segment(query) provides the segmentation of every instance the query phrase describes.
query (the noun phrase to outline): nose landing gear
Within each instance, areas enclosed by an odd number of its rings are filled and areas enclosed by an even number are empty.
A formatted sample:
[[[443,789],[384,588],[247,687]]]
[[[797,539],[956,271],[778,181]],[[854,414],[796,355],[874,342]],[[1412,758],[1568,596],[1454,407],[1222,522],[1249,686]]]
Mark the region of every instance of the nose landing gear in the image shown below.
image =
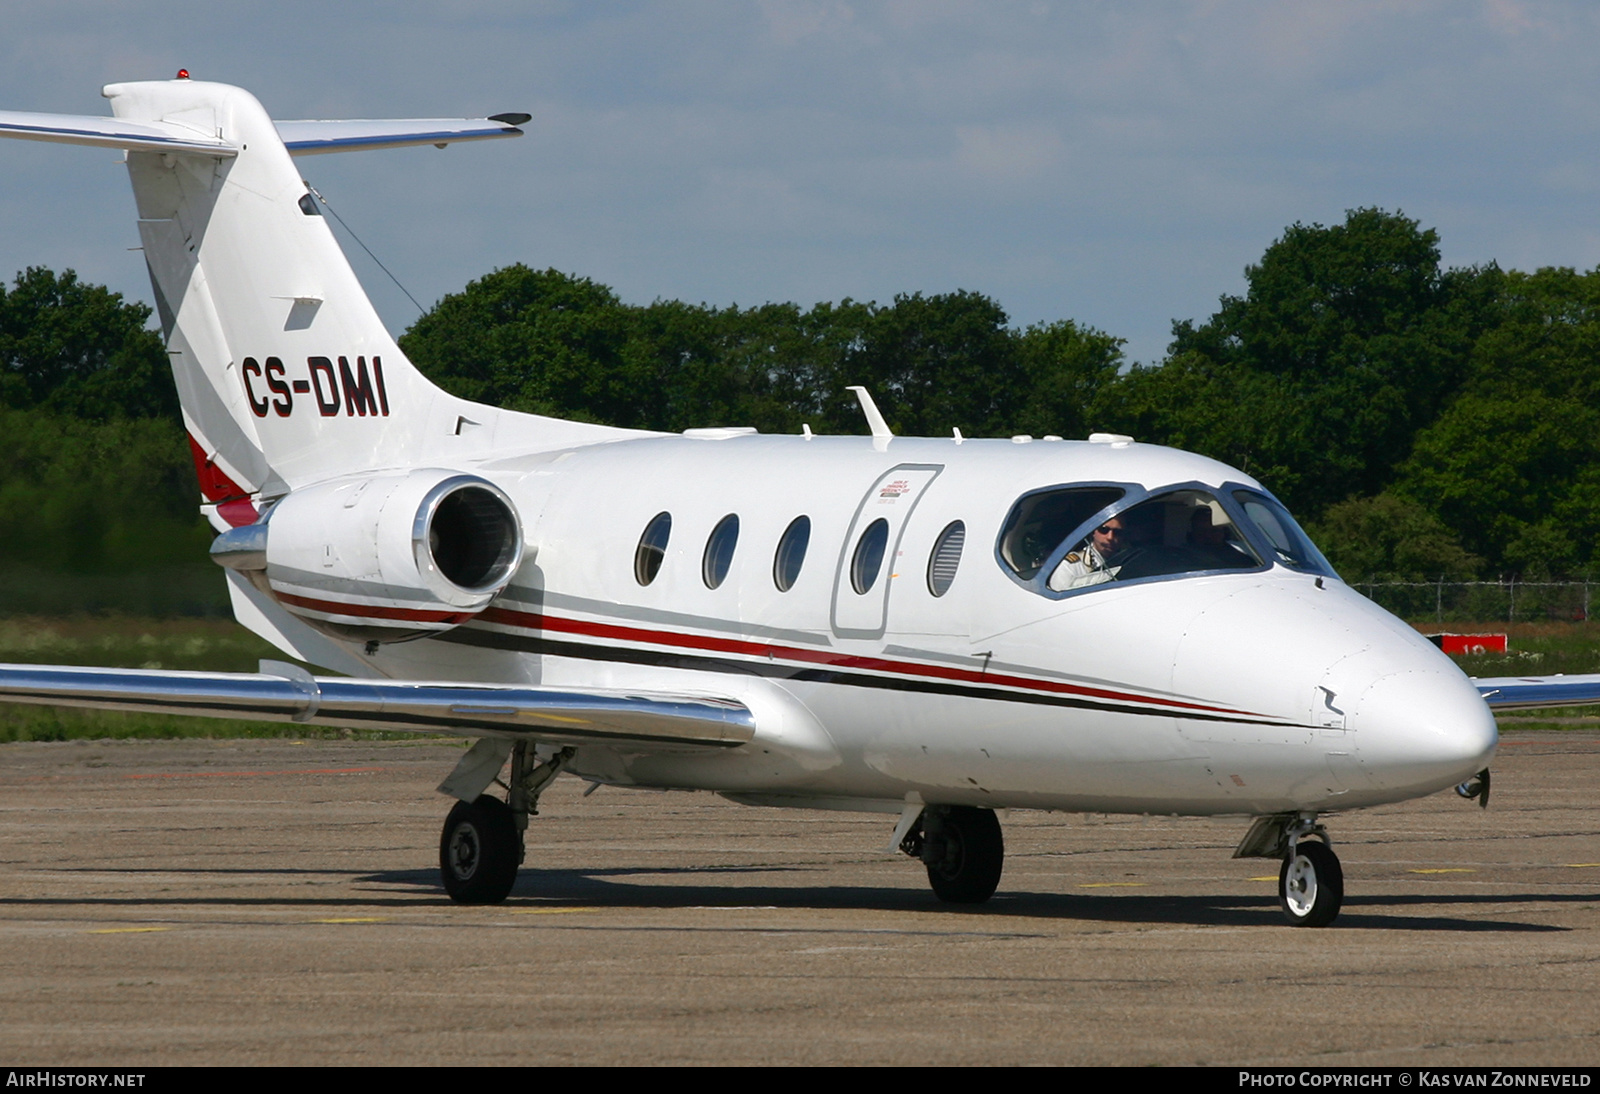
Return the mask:
[[[1279,903],[1286,920],[1293,926],[1320,927],[1330,924],[1338,915],[1344,895],[1342,868],[1329,842],[1325,828],[1316,822],[1316,813],[1258,816],[1232,857],[1282,858],[1279,876]]]
[[[1292,926],[1321,927],[1332,922],[1340,910],[1343,896],[1342,868],[1337,857],[1326,843],[1307,840],[1286,856],[1280,869],[1279,886],[1280,905],[1287,920]]]

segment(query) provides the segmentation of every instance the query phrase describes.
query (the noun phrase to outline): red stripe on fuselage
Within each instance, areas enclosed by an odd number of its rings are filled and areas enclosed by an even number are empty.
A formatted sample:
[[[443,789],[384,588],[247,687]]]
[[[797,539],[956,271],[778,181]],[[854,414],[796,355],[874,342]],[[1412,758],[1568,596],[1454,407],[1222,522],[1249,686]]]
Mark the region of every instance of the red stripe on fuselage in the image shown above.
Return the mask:
[[[1259,718],[1266,716],[1207,704],[1021,676],[787,646],[720,637],[655,630],[492,607],[477,615],[328,601],[275,591],[281,601],[322,612],[383,620],[456,624],[472,619],[530,630],[559,632],[609,640],[632,642],[766,659],[779,659],[822,666],[1018,689],[1119,702],[1135,702],[1174,710]]]
[[[322,600],[274,590],[273,595],[281,602],[325,613],[393,621],[442,623],[457,625],[474,617],[472,612],[446,612]]]
[[[782,659],[845,669],[856,669],[907,676],[920,676],[977,684],[1010,687],[1123,702],[1136,702],[1183,710],[1251,717],[1264,716],[1205,704],[1052,681],[938,665],[933,665],[732,639],[653,630],[490,607],[477,617],[482,621],[530,629],[562,632],[606,639],[661,645],[771,659]]]

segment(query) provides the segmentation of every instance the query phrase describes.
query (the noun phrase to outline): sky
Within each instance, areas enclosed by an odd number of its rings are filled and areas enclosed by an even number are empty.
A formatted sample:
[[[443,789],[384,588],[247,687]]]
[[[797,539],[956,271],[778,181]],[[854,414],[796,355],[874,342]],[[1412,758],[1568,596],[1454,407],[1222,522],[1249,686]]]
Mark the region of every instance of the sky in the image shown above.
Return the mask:
[[[898,293],[984,292],[1019,326],[1070,319],[1124,339],[1129,360],[1159,361],[1174,320],[1209,317],[1221,296],[1244,291],[1244,271],[1290,223],[1339,223],[1351,207],[1395,209],[1438,231],[1446,265],[1600,266],[1600,5],[1502,0],[1089,2],[761,0],[663,3],[458,0],[381,4],[0,0],[0,109],[107,115],[103,83],[171,77],[177,70],[250,89],[276,118],[470,117],[515,110],[533,114],[521,140],[302,158],[304,175],[423,306],[512,262],[560,269],[609,285],[628,303],[675,299],[715,305],[893,299]],[[7,140],[0,143],[0,277],[33,265],[64,269],[149,303],[130,190],[114,151]],[[386,323],[398,334],[418,310],[348,238],[345,248]]]

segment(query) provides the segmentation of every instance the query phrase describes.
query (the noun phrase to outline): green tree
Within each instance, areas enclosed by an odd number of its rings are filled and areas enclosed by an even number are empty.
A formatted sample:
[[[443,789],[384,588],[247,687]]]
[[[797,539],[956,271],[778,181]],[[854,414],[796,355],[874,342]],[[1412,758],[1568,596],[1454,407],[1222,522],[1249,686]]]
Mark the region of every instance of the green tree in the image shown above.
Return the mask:
[[[622,304],[610,290],[583,278],[517,265],[496,271],[446,298],[401,338],[402,349],[436,382],[462,396],[520,410],[630,427],[671,431],[707,425],[751,425],[768,432],[797,431],[803,422],[822,432],[860,433],[864,424],[850,385],[868,386],[897,433],[946,436],[954,426],[973,436],[1079,431],[1094,393],[1115,378],[1120,359],[1119,341],[1066,321],[1017,333],[998,304],[977,292],[901,295],[888,306],[847,300],[803,309],[792,303],[723,308],[661,300],[643,307]]]
[[[1495,316],[1494,304],[1504,277],[1497,268],[1441,271],[1437,235],[1400,214],[1358,208],[1336,227],[1294,224],[1246,271],[1247,291],[1243,297],[1224,296],[1218,311],[1206,323],[1177,322],[1167,361],[1159,367],[1133,370],[1106,407],[1129,433],[1212,455],[1260,477],[1295,509],[1312,518],[1344,497],[1376,495],[1389,483],[1419,430],[1430,425],[1466,378],[1473,343]]]
[[[1483,561],[1462,548],[1455,534],[1425,507],[1411,498],[1385,493],[1369,498],[1349,499],[1329,507],[1322,520],[1308,529],[1320,548],[1346,580],[1468,580],[1476,575]]]
[[[145,305],[124,303],[120,295],[100,286],[81,283],[70,269],[58,275],[47,269],[32,267],[19,274],[9,291],[0,285],[0,404],[21,409],[37,408],[99,421],[122,417],[178,417],[177,398],[166,354],[158,334],[145,328],[151,313]]]
[[[1478,339],[1471,356],[1471,374],[1460,397],[1416,440],[1413,453],[1398,472],[1398,486],[1427,504],[1496,570],[1557,573],[1591,567],[1600,555],[1600,270],[1582,275],[1569,269],[1545,269],[1533,274],[1507,273],[1499,305],[1500,321]]]

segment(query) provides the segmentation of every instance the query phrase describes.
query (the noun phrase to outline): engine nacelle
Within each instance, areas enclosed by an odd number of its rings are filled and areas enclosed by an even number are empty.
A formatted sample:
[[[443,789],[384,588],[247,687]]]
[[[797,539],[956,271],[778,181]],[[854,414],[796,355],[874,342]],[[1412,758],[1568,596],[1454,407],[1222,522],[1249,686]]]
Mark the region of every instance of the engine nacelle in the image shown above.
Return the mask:
[[[435,469],[354,476],[297,489],[272,505],[257,523],[225,532],[214,542],[210,553],[219,564],[240,571],[297,617],[327,633],[349,639],[395,641],[450,629],[480,613],[512,579],[523,558],[523,534],[514,503],[500,488],[477,476]]]

